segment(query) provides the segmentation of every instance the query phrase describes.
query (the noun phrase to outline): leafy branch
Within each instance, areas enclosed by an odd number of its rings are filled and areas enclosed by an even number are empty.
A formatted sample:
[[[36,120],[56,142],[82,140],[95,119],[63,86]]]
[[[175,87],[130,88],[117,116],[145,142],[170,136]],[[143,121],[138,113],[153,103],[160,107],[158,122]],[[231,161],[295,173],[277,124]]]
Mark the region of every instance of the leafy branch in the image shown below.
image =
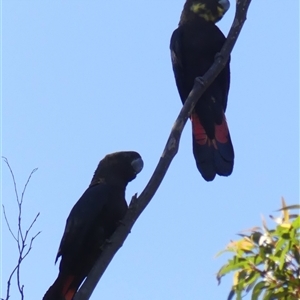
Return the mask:
[[[269,229],[263,217],[262,222],[262,228],[256,227],[249,230],[251,234],[239,234],[242,238],[236,241],[232,241],[225,250],[221,251],[218,255],[227,252],[234,253],[233,257],[218,271],[217,278],[220,283],[222,277],[233,271],[234,271],[233,285],[230,293],[227,299],[231,300],[235,295],[237,300],[242,299],[244,293],[249,293],[252,289],[252,300],[256,300],[263,294],[263,300],[276,299],[296,300],[300,299],[300,214],[290,214],[288,209],[300,209],[300,205],[295,205],[287,206],[283,198],[282,200],[281,217],[269,216],[277,225],[275,229]]]
[[[110,239],[110,243],[105,244],[103,250],[97,262],[80,289],[75,295],[74,300],[85,300],[89,299],[93,291],[115,254],[122,245],[130,232],[137,219],[149,203],[160,185],[173,159],[178,151],[181,134],[189,116],[194,108],[198,100],[208,87],[214,80],[224,67],[227,62],[245,21],[248,8],[252,0],[237,0],[235,17],[226,41],[222,49],[216,58],[214,63],[209,70],[205,73],[203,77],[199,77],[195,79],[194,87],[190,93],[176,120],[169,137],[158,164],[154,172],[147,185],[139,197],[133,196],[127,213],[120,225]]]
[[[10,294],[11,282],[14,275],[16,275],[17,285],[18,290],[20,294],[22,300],[24,299],[24,286],[21,282],[20,274],[21,270],[21,265],[23,261],[28,255],[32,249],[32,246],[35,239],[40,233],[40,231],[38,232],[30,238],[29,237],[30,232],[33,226],[36,222],[38,217],[39,217],[40,213],[37,214],[30,224],[28,228],[24,231],[22,223],[22,210],[23,202],[26,190],[29,183],[31,179],[33,174],[37,171],[37,168],[33,169],[30,174],[25,184],[20,198],[19,195],[15,178],[14,174],[10,165],[7,158],[3,157],[4,161],[9,169],[13,182],[15,195],[17,203],[18,209],[18,213],[17,230],[15,234],[12,229],[6,213],[5,207],[6,206],[2,205],[4,218],[9,231],[11,235],[17,244],[18,250],[18,258],[17,265],[13,269],[8,279],[7,284],[6,294],[5,298],[1,298],[1,300],[7,300],[10,298]]]

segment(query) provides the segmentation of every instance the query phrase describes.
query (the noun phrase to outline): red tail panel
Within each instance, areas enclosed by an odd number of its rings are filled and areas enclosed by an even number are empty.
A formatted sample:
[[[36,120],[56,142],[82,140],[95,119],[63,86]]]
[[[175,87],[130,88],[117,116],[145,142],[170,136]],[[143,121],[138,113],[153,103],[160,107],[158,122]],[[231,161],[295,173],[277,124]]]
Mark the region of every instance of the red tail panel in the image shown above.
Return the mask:
[[[72,289],[70,289],[65,295],[65,300],[72,300],[76,292],[76,290]]]
[[[64,294],[65,300],[72,300],[76,292],[76,290],[77,289],[71,288],[72,283],[74,279],[74,276],[68,276],[65,280],[63,285],[62,292],[63,296]]]
[[[229,132],[226,120],[225,115],[224,116],[222,122],[220,125],[215,125],[215,136],[216,140],[220,143],[227,143],[229,139]]]
[[[192,128],[193,134],[195,139],[197,143],[201,145],[205,145],[207,142],[208,138],[204,128],[203,127],[198,117],[194,112],[191,116]]]
[[[225,115],[223,115],[223,119],[220,125],[214,124],[214,138],[210,139],[207,135],[204,128],[201,123],[197,115],[194,112],[191,116],[193,135],[193,151],[197,166],[198,170],[202,175],[205,180],[209,181],[213,180],[216,174],[223,176],[227,176],[231,174],[233,167],[234,153],[226,120]]]
[[[76,280],[75,276],[72,275],[64,277],[63,277],[60,273],[58,277],[55,281],[54,284],[50,287],[46,293],[43,298],[43,300],[72,300],[76,292],[78,287],[74,285],[74,280]]]

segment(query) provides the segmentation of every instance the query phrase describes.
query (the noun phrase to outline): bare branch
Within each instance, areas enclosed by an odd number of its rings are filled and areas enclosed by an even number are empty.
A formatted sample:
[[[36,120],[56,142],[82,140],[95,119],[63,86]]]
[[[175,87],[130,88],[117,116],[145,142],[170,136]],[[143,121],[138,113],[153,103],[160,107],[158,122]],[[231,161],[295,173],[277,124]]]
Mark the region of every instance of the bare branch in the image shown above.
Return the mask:
[[[34,172],[38,170],[36,169],[32,170],[24,186],[23,193],[22,191],[21,199],[19,199],[16,181],[14,175],[7,158],[3,157],[4,160],[10,171],[12,177],[18,208],[18,224],[17,235],[12,230],[10,224],[7,217],[4,205],[3,206],[3,212],[7,226],[10,232],[14,239],[17,243],[19,255],[17,264],[12,271],[8,279],[7,283],[7,287],[6,298],[1,298],[1,300],[8,300],[10,297],[10,290],[12,277],[16,272],[17,282],[17,286],[22,300],[24,299],[24,285],[21,284],[20,272],[21,268],[21,264],[22,262],[30,252],[32,249],[33,242],[40,233],[40,231],[33,236],[31,238],[28,249],[26,251],[27,244],[26,244],[28,236],[32,228],[40,214],[40,213],[37,214],[29,226],[24,235],[22,228],[22,207],[25,193],[28,185]]]
[[[7,295],[5,299],[3,298],[1,299],[6,300],[8,300],[10,296],[9,294],[10,290],[11,280],[14,274],[17,269],[17,266],[16,266],[11,273],[7,282]]]
[[[200,97],[221,71],[224,67],[229,58],[231,52],[234,46],[245,21],[248,8],[252,0],[237,0],[236,11],[235,17],[226,41],[220,53],[216,58],[214,63],[202,78],[196,78],[194,86],[188,97],[175,122],[158,164],[154,172],[147,185],[141,194],[137,199],[133,198],[131,202],[127,213],[120,225],[110,239],[110,243],[105,245],[102,254],[80,289],[75,296],[73,300],[85,300],[89,299],[95,287],[115,254],[122,245],[129,233],[134,223],[153,197],[163,179],[172,160],[178,151],[181,134],[187,120]]]
[[[28,255],[32,248],[32,246],[34,239],[42,232],[40,231],[32,237],[30,242],[28,250],[26,251],[22,258],[23,261],[27,255]]]
[[[34,172],[35,172],[39,169],[35,168],[36,169],[33,169],[28,177],[28,178],[25,184],[22,192],[21,199],[17,199],[18,203],[19,210],[18,223],[18,236],[20,236],[22,241],[23,240],[27,238],[23,236],[23,234],[21,221],[22,209],[22,205],[24,197],[25,192],[29,182]],[[8,164],[8,160],[6,163]],[[37,215],[36,219],[38,217]]]
[[[28,178],[24,186],[24,188],[22,192],[20,203],[21,204],[22,204],[24,196],[25,193],[30,180],[31,180],[32,175],[38,170],[38,168],[34,168],[36,169],[33,169],[28,177]]]
[[[12,176],[14,187],[14,189],[16,197],[17,202],[19,205],[19,198],[17,188],[16,181],[14,175],[14,174],[11,168],[7,158],[3,156],[2,157],[10,171],[11,176]]]
[[[32,222],[29,227],[26,231],[24,238],[26,241],[26,239],[28,235],[28,234],[36,221],[40,214],[41,213],[38,213]],[[40,233],[39,231],[37,235],[36,233],[36,236]]]

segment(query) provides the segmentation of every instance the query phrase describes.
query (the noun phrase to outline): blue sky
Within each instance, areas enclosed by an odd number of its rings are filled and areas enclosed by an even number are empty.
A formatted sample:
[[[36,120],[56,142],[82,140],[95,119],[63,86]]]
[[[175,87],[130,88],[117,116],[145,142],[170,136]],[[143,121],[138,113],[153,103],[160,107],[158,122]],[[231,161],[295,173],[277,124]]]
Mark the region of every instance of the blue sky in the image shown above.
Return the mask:
[[[31,253],[22,266],[22,276],[26,299],[41,299],[44,293],[57,276],[58,266],[54,266],[54,260],[69,211],[87,187],[99,160],[108,153],[121,150],[136,150],[144,158],[144,171],[127,187],[127,199],[143,190],[159,159],[174,121],[181,107],[170,62],[169,39],[178,22],[184,1],[172,0],[146,2],[134,0],[114,2],[108,1],[61,1],[11,0],[2,2],[2,154],[8,158],[15,175],[20,192],[32,168],[39,168],[32,178],[25,197],[23,221],[25,229],[38,211],[41,214],[32,232],[43,231],[35,242]],[[214,255],[236,236],[237,231],[260,224],[260,214],[268,215],[280,206],[280,197],[284,196],[288,204],[299,202],[299,3],[295,0],[286,0],[280,5],[270,0],[253,0],[244,28],[232,54],[231,67],[231,86],[226,114],[236,155],[234,171],[230,178],[218,177],[211,183],[205,182],[197,171],[192,153],[191,127],[188,121],[183,133],[179,150],[162,184],[150,204],[138,220],[128,238],[108,268],[91,299],[157,300],[164,299],[200,299],[204,295],[210,299],[226,299],[232,280],[229,276],[219,287],[214,275],[226,261],[226,257],[215,259]],[[17,248],[2,219],[2,289],[6,291],[6,281],[16,261]],[[7,168],[2,162],[2,200],[12,225],[16,224],[16,205],[11,178]],[[235,2],[231,1],[232,7],[218,25],[226,35],[233,19]],[[17,291],[12,287],[11,299],[19,299]]]

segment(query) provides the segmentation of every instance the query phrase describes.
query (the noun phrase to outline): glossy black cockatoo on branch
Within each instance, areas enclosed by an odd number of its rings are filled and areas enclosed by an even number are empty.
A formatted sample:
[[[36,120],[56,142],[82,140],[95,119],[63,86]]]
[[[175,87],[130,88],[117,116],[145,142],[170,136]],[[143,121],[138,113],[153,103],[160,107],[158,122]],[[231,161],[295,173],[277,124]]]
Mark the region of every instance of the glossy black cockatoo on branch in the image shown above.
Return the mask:
[[[107,239],[109,239],[126,213],[128,207],[125,198],[125,190],[128,183],[133,180],[143,167],[143,161],[140,155],[136,152],[127,151],[129,152],[118,152],[107,155],[100,162],[95,172],[90,185],[72,209],[67,220],[65,229],[56,258],[56,262],[59,257],[61,257],[58,277],[46,293],[43,300],[72,300],[79,287],[90,271],[101,254],[102,247]]]
[[[187,0],[184,6],[181,16],[178,28],[173,32],[171,39],[170,46],[173,69],[177,87],[183,104],[193,87],[195,78],[204,75],[214,62],[216,54],[220,51],[226,39],[224,35],[215,24],[220,20],[229,8],[230,5],[228,0]],[[225,115],[228,94],[230,82],[230,70],[229,60],[225,67],[204,93],[198,101],[193,111],[191,116],[193,139],[193,151],[198,170],[202,175],[205,180],[209,181],[213,180],[216,174],[224,176],[228,176],[232,173],[234,160],[234,152]]]

